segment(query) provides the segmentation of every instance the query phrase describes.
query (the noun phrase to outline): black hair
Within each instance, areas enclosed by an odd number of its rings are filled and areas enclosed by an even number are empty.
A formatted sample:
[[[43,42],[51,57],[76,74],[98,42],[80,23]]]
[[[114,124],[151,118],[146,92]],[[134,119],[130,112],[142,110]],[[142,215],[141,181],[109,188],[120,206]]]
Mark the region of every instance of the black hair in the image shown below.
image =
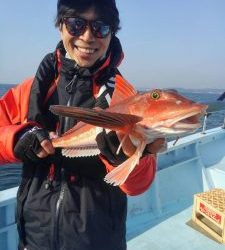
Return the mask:
[[[82,13],[83,13],[93,7],[95,10],[100,20],[104,21],[107,24],[111,26],[112,32],[115,35],[120,28],[119,25],[120,24],[119,15],[118,9],[117,9],[115,0],[58,0],[57,7],[57,15],[55,21],[55,26],[58,27],[61,25],[64,16],[76,16]]]

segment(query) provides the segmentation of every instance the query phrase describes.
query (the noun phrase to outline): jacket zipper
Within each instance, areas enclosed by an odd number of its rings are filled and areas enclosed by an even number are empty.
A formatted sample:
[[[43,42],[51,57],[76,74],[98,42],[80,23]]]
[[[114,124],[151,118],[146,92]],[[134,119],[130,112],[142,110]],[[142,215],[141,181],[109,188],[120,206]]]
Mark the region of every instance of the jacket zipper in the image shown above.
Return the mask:
[[[63,167],[61,170],[61,186],[58,199],[56,203],[56,207],[54,219],[54,223],[53,240],[53,250],[55,250],[59,249],[59,217],[61,208],[63,203],[65,191],[66,185],[64,169]]]

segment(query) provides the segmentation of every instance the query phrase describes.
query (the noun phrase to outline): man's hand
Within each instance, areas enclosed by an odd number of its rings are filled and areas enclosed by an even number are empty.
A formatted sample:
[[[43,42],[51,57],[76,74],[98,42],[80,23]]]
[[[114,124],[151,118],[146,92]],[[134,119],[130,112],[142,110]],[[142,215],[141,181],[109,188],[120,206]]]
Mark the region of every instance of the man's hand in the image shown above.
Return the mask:
[[[45,139],[40,143],[41,149],[40,147],[40,152],[36,154],[39,158],[44,158],[48,156],[49,155],[53,155],[55,152],[55,150],[50,140],[49,139]],[[50,139],[57,138],[57,136],[55,132],[51,132],[50,131],[49,136]]]
[[[35,127],[25,132],[18,140],[14,148],[14,153],[16,157],[23,161],[27,161],[38,162],[42,159],[48,157],[46,156],[52,155],[56,152],[52,144],[50,139],[56,136],[52,131],[50,134],[46,130],[42,128]]]
[[[146,146],[145,153],[157,154],[158,153],[165,151],[167,148],[167,143],[165,139],[166,138],[159,138],[155,140],[151,143]]]
[[[151,143],[147,144],[145,149],[143,153],[143,156],[147,154],[156,154],[165,151],[167,148],[167,143],[165,139],[166,138],[157,138]],[[133,144],[131,140],[128,135],[125,141],[123,148],[124,153],[129,157],[135,153],[136,148]],[[120,141],[121,141],[124,135],[117,132],[117,135]]]

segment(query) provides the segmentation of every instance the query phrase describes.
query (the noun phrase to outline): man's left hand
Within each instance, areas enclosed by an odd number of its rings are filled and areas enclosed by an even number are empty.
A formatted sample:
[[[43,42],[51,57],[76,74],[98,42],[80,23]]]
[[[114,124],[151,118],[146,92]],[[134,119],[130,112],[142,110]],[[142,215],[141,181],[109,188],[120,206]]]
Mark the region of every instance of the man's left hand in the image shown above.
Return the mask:
[[[157,139],[156,139],[151,143],[147,145],[145,149],[145,153],[156,154],[162,152],[164,152],[167,148],[167,143],[165,139],[166,138],[159,138]]]

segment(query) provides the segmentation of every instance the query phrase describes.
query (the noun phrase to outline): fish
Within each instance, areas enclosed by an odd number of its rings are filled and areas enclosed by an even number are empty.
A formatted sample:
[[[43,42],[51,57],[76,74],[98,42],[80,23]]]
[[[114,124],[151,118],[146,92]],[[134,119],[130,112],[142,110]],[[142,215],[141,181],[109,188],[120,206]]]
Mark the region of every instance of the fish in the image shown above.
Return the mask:
[[[79,121],[74,127],[59,137],[52,140],[52,143],[55,148],[62,148],[62,154],[67,157],[84,157],[98,155],[100,154],[96,141],[96,136],[105,128],[107,132],[112,130],[123,135],[117,153],[125,146],[127,136],[132,142],[136,147],[135,152],[126,160],[107,174],[103,179],[108,183],[115,186],[124,184],[130,174],[138,164],[141,157],[146,146],[157,138],[163,138],[167,139],[175,136],[179,136],[195,132],[201,125],[200,117],[206,113],[207,105],[195,102],[181,95],[177,92],[172,90],[155,89],[142,93],[138,92],[129,86],[127,87],[118,86],[114,91],[110,105],[110,107],[106,109],[73,107],[61,105],[51,105],[50,110],[53,114],[61,116],[71,117]]]

